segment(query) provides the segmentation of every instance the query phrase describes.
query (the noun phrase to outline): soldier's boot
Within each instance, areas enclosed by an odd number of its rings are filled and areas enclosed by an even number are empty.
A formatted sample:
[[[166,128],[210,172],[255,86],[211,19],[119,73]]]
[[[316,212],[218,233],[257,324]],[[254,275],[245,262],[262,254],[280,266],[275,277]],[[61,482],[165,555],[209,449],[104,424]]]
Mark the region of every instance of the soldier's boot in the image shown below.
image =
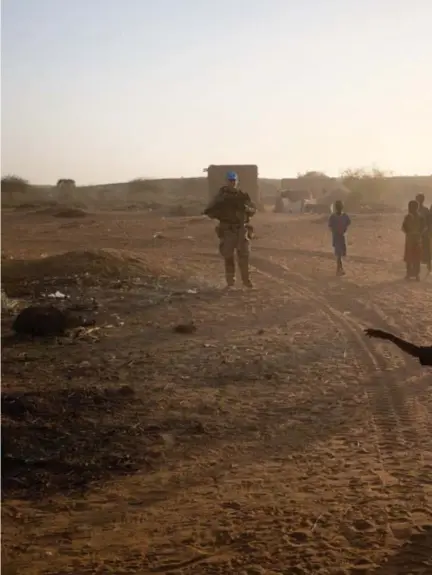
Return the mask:
[[[249,256],[247,255],[243,255],[238,257],[238,260],[239,266],[242,282],[245,287],[251,288],[254,286],[253,285],[250,278],[249,261]]]
[[[224,258],[225,270],[225,275],[227,286],[230,287],[234,286],[235,282],[235,262],[234,257]]]

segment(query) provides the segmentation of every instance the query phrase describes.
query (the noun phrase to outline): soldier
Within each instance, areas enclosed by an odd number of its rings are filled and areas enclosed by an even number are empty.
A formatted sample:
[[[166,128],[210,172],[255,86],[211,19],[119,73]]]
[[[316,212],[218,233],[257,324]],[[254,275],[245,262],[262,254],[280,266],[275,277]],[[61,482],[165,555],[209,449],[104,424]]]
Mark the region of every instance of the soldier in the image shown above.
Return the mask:
[[[249,275],[249,243],[252,227],[249,223],[249,218],[256,214],[256,208],[247,193],[240,190],[238,186],[238,175],[234,172],[228,172],[226,176],[227,184],[221,188],[204,212],[210,218],[219,220],[216,232],[220,240],[219,249],[225,264],[225,275],[228,288],[235,284],[235,267],[234,252],[236,251],[242,281],[244,286],[251,288],[252,284]]]

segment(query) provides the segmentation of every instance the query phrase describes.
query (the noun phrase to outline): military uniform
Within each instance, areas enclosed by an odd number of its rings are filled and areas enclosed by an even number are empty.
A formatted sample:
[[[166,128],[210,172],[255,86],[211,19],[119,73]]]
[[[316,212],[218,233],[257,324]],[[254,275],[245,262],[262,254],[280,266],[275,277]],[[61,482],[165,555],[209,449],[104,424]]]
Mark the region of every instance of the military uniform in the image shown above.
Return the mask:
[[[237,252],[237,258],[242,281],[245,286],[252,287],[249,272],[249,257],[250,247],[249,243],[252,227],[249,223],[249,218],[256,214],[256,208],[248,194],[237,188],[223,186],[210,203],[204,212],[210,218],[219,220],[216,232],[219,238],[219,251],[224,259],[226,280],[229,287],[235,284],[235,252]]]

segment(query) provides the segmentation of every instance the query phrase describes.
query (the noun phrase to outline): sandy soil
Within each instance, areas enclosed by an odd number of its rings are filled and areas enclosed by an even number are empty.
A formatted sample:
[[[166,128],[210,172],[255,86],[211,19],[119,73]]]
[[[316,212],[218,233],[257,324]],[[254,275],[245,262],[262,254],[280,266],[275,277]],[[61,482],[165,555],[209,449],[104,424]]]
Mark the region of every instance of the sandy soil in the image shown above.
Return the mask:
[[[27,285],[13,274],[2,277],[11,294],[30,299],[46,285],[77,297],[95,297],[99,304],[98,330],[55,341],[8,343],[4,340],[2,368],[3,400],[3,574],[192,574],[399,575],[432,573],[432,373],[387,344],[367,340],[361,331],[367,326],[386,328],[419,342],[432,342],[432,280],[404,283],[400,215],[353,216],[345,278],[336,279],[325,218],[267,214],[257,216],[252,260],[255,291],[222,291],[222,267],[211,222],[201,218],[156,218],[144,213],[96,213],[70,220],[20,211],[2,214],[3,261],[43,258],[71,251],[107,249],[120,260],[136,264],[129,278],[115,279],[115,270],[101,281],[68,281],[59,274]],[[191,334],[174,333],[172,326],[193,320],[198,330]],[[3,337],[7,337],[10,318],[3,317]],[[150,277],[156,272],[161,277],[156,284]]]

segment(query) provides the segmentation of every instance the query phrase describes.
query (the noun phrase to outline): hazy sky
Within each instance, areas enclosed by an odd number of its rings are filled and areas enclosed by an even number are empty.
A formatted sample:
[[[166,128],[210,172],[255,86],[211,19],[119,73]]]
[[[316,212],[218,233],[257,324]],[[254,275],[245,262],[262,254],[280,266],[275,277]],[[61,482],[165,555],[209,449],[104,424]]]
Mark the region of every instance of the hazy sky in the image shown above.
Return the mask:
[[[62,177],[74,178],[79,184],[123,181],[138,177],[202,176],[202,169],[212,163],[257,163],[262,177],[295,176],[298,171],[319,170],[335,175],[343,168],[375,165],[399,173],[432,174],[432,0],[2,0],[2,174],[13,173],[27,178],[34,183],[51,183]]]

